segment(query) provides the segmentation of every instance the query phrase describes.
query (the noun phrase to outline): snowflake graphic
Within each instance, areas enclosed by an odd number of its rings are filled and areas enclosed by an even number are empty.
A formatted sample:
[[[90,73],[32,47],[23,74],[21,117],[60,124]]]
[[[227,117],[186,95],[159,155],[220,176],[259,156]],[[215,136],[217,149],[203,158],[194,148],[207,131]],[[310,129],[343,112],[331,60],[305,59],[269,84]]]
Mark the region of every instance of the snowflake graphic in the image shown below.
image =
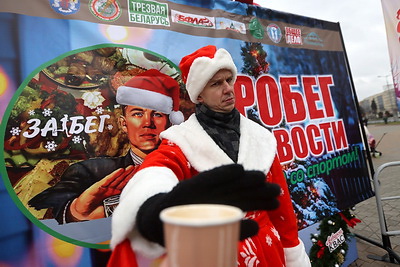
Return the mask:
[[[51,115],[52,113],[53,112],[49,109],[44,109],[42,113],[45,117],[47,117]]]
[[[114,125],[111,124],[107,125],[107,129],[110,130],[114,129],[113,128],[113,126]]]
[[[278,232],[275,227],[271,227],[271,230],[274,235],[280,240],[280,236]]]
[[[266,242],[270,247],[272,244],[272,239],[268,234],[266,237]]]
[[[259,261],[254,251],[255,251],[256,247],[254,243],[251,238],[247,238],[243,247],[243,251],[240,251],[239,255],[244,261],[245,266],[250,267],[254,267],[258,266],[260,262]]]
[[[45,148],[48,149],[46,150],[50,152],[51,151],[55,151],[55,150],[57,146],[58,145],[54,142],[56,141],[47,141],[47,145],[46,143]]]
[[[74,136],[72,139],[72,140],[74,144],[78,144],[81,143],[82,139],[80,136]]]
[[[246,213],[246,218],[251,219],[256,219],[260,214],[260,212],[256,211],[251,211]]]
[[[32,116],[35,114],[35,111],[33,110],[29,110],[28,113],[31,117]]]
[[[98,114],[103,114],[104,110],[102,107],[97,107],[95,112]]]
[[[19,135],[21,131],[19,127],[12,127],[12,130],[11,128],[10,133],[14,136],[18,136]]]

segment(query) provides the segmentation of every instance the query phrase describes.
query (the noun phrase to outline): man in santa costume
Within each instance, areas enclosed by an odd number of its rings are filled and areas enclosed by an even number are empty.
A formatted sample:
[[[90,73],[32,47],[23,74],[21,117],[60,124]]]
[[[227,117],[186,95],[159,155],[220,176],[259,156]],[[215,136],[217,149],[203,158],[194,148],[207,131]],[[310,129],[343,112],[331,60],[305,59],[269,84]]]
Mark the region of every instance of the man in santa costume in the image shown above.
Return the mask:
[[[296,220],[285,178],[276,154],[276,140],[268,130],[241,115],[235,107],[234,83],[238,72],[230,55],[225,49],[218,49],[214,46],[206,46],[183,58],[180,64],[183,79],[192,102],[196,104],[196,111],[182,124],[173,126],[161,133],[162,142],[158,149],[148,155],[139,169],[123,190],[120,203],[113,215],[111,247],[114,251],[109,266],[135,266],[132,250],[147,257],[156,258],[165,253],[162,223],[159,218],[159,214],[164,208],[184,204],[211,203],[233,205],[247,212],[241,223],[241,239],[238,243],[238,266],[288,266],[293,267],[310,266],[310,262],[298,234]]]

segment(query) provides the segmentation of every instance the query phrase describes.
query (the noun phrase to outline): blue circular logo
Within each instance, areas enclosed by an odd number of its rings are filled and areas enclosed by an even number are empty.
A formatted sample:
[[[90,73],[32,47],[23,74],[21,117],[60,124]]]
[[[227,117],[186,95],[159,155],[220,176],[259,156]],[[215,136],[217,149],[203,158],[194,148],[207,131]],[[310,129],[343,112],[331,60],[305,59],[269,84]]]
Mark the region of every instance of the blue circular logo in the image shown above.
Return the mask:
[[[269,24],[267,27],[267,33],[270,39],[275,43],[279,43],[281,41],[282,37],[282,33],[280,27],[275,24]]]

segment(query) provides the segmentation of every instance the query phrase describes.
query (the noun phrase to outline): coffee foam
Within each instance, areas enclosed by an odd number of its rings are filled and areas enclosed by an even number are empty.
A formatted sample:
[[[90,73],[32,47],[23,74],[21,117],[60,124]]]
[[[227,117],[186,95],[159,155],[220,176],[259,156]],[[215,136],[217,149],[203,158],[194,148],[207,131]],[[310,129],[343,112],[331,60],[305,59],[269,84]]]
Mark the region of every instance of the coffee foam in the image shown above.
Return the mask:
[[[184,205],[171,207],[166,209],[161,212],[160,216],[161,220],[165,223],[180,225],[199,227],[225,224],[235,222],[243,218],[243,211],[236,207],[226,205],[214,204],[194,204],[192,205]]]

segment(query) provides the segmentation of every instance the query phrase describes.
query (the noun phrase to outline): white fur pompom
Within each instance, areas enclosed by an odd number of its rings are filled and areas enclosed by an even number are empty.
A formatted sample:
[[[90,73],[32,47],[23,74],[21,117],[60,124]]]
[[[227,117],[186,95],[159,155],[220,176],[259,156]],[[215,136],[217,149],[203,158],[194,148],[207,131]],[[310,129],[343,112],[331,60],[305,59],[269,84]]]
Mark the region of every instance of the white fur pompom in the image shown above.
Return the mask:
[[[170,122],[174,125],[177,125],[183,122],[184,121],[184,117],[182,112],[180,111],[173,111],[169,114],[169,118]]]

